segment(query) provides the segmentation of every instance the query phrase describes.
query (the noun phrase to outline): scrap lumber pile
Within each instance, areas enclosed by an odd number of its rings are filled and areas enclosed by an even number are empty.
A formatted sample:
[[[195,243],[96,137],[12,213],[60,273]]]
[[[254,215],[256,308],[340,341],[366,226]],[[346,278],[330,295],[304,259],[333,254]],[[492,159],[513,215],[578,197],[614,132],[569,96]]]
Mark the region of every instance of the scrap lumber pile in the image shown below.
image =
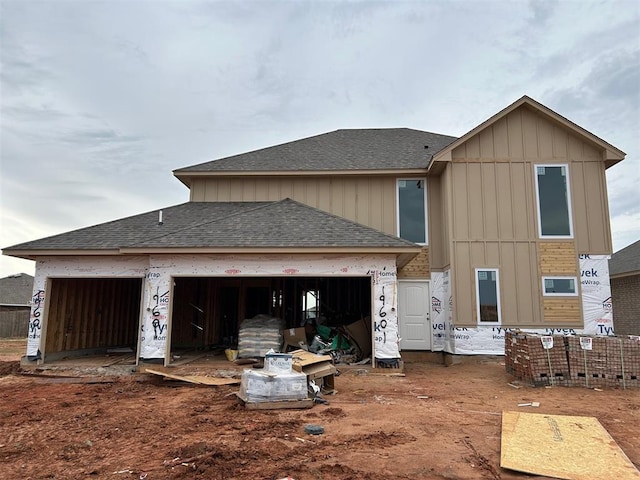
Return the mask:
[[[640,387],[640,337],[627,337],[584,335],[557,335],[549,336],[512,330],[505,335],[505,363],[507,372],[517,379],[537,386],[550,385],[622,388]]]

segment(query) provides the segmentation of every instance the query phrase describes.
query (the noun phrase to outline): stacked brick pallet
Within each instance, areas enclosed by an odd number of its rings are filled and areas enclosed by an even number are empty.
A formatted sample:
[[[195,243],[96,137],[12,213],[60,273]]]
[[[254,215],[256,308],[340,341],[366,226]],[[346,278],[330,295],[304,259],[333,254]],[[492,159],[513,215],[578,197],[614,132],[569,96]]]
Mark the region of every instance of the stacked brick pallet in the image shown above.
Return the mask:
[[[607,337],[589,336],[582,337],[570,336],[565,338],[565,340],[570,367],[572,384],[576,386],[595,387],[615,386],[607,384],[607,373],[609,369],[607,354]],[[582,344],[588,345],[589,342],[591,349],[585,349]]]
[[[608,361],[611,366],[610,372],[611,380],[617,381],[616,386],[621,386],[625,388],[634,387],[640,387],[640,339],[637,337],[616,337],[607,344],[607,355]]]
[[[572,336],[545,336],[537,334],[514,331],[506,333],[505,342],[505,362],[507,372],[517,379],[537,386],[550,385],[625,388],[640,387],[640,339],[636,337]],[[553,346],[547,349],[543,346],[552,339]]]
[[[505,342],[505,361],[507,372],[513,375],[518,379],[537,386],[554,385],[563,385],[567,386],[571,384],[569,366],[562,336],[545,336],[514,331],[506,333]],[[549,349],[544,347],[543,339],[553,339]]]

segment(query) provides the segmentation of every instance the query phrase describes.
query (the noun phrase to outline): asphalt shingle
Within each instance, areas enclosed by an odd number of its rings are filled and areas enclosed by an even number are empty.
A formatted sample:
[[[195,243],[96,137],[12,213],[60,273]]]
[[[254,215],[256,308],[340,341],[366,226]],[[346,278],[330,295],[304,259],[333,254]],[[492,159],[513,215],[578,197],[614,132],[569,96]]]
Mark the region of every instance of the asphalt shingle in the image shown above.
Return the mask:
[[[611,276],[625,273],[640,272],[640,240],[639,240],[614,253],[609,261],[609,272]]]
[[[125,218],[112,221],[8,247],[2,250],[8,253],[12,250],[58,249],[63,250],[88,249],[115,249],[128,246],[142,241],[189,227],[217,218],[230,215],[246,209],[252,209],[261,203],[224,203],[210,204],[203,202],[188,202],[183,204],[168,207]],[[159,210],[163,211],[163,225],[158,225]]]
[[[158,210],[6,248],[5,253],[21,250],[109,250],[121,248],[191,248],[240,247],[273,248],[298,247],[304,248],[321,247],[345,247],[382,248],[415,247],[413,243],[288,199],[272,202],[191,202],[163,209],[163,225],[158,224]]]
[[[406,128],[393,128],[391,129],[343,129],[266,148],[175,170],[174,174],[178,175],[193,172],[236,171],[298,171],[385,170],[426,168],[433,154],[455,141],[455,137]]]
[[[21,273],[8,276],[0,279],[0,305],[29,305],[32,295],[34,281],[34,277],[25,273]]]

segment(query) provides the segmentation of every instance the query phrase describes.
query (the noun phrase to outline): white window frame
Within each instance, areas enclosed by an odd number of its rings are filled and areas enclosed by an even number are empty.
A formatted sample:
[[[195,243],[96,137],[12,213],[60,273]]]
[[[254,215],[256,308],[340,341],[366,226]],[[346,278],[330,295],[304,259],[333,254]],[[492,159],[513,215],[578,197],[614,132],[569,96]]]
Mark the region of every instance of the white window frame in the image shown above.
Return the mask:
[[[549,296],[570,297],[574,297],[579,295],[578,286],[578,280],[576,276],[559,276],[556,275],[552,276],[542,276],[542,290],[543,296]],[[546,288],[545,283],[546,280],[574,280],[575,292],[573,293],[564,293],[546,292]]]
[[[428,214],[427,191],[427,181],[426,177],[411,177],[409,178],[400,178],[396,179],[396,193],[395,191],[396,199],[396,232],[397,237],[402,238],[400,235],[400,214],[399,195],[400,181],[422,181],[424,186],[423,190],[424,212],[425,217],[424,221],[425,229],[425,243],[417,242],[413,242],[419,245],[427,246],[429,244],[428,227]]]
[[[477,317],[476,322],[478,326],[492,326],[501,325],[501,300],[500,289],[499,268],[475,268],[474,278],[475,284],[476,310]],[[479,278],[478,274],[480,271],[491,272],[495,272],[496,278],[496,288],[497,312],[498,320],[495,322],[485,322],[481,321],[480,303],[479,286]]]
[[[535,189],[536,197],[537,220],[538,230],[538,237],[542,239],[569,239],[574,238],[572,205],[569,170],[569,164],[534,164]],[[569,225],[569,235],[543,235],[542,230],[542,225],[540,203],[540,199],[538,175],[538,167],[564,167],[566,179],[566,189]]]

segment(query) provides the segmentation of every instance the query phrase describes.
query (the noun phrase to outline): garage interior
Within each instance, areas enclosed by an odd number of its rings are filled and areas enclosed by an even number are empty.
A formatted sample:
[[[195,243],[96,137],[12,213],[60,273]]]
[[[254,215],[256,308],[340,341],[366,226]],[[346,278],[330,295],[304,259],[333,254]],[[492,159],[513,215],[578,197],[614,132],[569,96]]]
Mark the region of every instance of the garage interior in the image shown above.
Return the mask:
[[[174,277],[171,335],[171,361],[195,351],[223,349],[237,344],[241,321],[261,315],[283,319],[287,329],[306,326],[308,342],[312,340],[316,323],[332,328],[350,324],[371,316],[371,277],[240,277],[236,278],[202,277]]]
[[[70,357],[111,353],[121,354],[123,363],[135,364],[135,353],[137,348],[142,286],[142,278],[51,278],[48,296],[48,311],[45,347],[45,357],[48,362]]]
[[[224,355],[223,349],[236,347],[242,321],[260,315],[282,319],[287,329],[305,326],[308,344],[312,342],[318,324],[334,329],[360,321],[370,322],[372,304],[371,277],[357,277],[174,277],[172,294],[170,364],[183,364],[196,357]],[[136,365],[143,278],[51,278],[49,282],[47,327],[44,353],[46,362],[83,362],[103,365]]]

